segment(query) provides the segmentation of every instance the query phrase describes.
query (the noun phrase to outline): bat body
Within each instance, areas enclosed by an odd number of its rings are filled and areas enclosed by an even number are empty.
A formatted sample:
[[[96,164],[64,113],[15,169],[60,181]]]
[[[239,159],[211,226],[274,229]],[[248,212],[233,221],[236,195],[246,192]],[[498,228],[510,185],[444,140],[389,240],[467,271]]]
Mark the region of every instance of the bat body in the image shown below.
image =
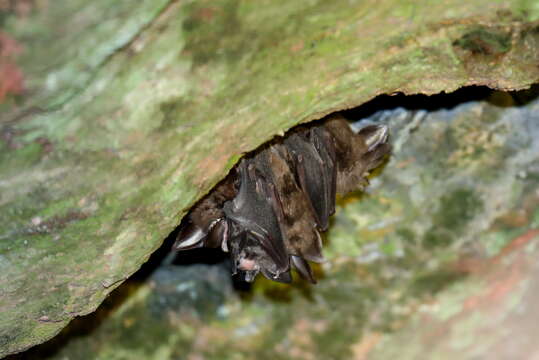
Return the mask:
[[[335,195],[363,189],[368,183],[367,178],[370,171],[379,165],[390,150],[388,142],[388,128],[384,125],[368,125],[355,133],[343,117],[334,116],[318,124],[296,127],[283,139],[270,143],[252,155],[244,157],[226,179],[192,209],[183,221],[173,249],[180,250],[202,247],[220,247],[231,254],[233,274],[239,273],[247,281],[252,281],[260,271],[267,278],[282,282],[291,282],[290,272],[292,265],[306,280],[316,283],[308,261],[324,262],[320,232],[327,230],[330,216],[335,212]]]

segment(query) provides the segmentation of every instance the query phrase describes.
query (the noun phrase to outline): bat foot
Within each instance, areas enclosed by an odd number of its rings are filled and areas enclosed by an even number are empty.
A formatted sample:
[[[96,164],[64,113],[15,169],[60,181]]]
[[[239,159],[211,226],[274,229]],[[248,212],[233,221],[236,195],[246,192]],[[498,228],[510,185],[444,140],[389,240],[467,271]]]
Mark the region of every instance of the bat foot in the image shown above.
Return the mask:
[[[189,221],[188,223],[182,226],[175,242],[173,245],[173,249],[177,251],[181,250],[185,250],[203,247],[204,245],[204,240],[207,234],[201,228]]]

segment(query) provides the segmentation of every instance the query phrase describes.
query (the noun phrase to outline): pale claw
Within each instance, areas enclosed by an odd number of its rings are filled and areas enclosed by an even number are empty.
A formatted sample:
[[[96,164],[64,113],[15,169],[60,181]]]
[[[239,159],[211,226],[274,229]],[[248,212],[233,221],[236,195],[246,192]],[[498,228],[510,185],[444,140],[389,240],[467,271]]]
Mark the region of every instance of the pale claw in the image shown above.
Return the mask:
[[[202,229],[191,222],[189,222],[181,228],[179,233],[173,246],[173,249],[178,250],[185,250],[197,248],[204,246],[204,239],[207,235]]]

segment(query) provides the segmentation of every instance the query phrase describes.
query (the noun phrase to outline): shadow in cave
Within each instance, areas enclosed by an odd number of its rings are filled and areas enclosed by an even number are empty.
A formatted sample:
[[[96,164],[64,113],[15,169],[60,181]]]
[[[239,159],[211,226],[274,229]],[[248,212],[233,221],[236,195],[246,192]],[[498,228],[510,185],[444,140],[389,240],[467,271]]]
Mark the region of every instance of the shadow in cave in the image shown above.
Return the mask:
[[[156,271],[164,266],[190,267],[199,264],[218,267],[218,271],[229,272],[230,262],[227,254],[218,249],[197,249],[186,251],[171,255],[170,250],[177,235],[178,228],[165,239],[163,244],[138,271],[114,291],[108,297],[95,312],[75,319],[54,338],[43,344],[36,346],[25,352],[7,357],[6,360],[39,359],[44,359],[52,357],[71,341],[91,334],[143,284],[147,282]],[[373,117],[378,111],[395,109],[400,107],[410,111],[421,110],[434,111],[442,109],[450,109],[464,103],[472,101],[486,101],[497,106],[504,107],[522,106],[539,97],[539,84],[527,90],[512,92],[506,92],[494,91],[486,87],[467,87],[448,94],[442,94],[429,96],[423,95],[381,95],[363,105],[353,109],[343,111],[343,115],[349,119],[359,119]],[[274,286],[264,279],[258,279],[257,283],[267,283],[263,293],[272,300],[285,302],[290,299],[293,287],[281,284]],[[232,277],[232,287],[241,298],[248,300],[252,295],[252,285]],[[310,286],[304,281],[294,283],[295,288],[304,296],[309,297]],[[324,278],[320,268],[314,268],[318,278]],[[296,273],[295,279],[299,278]]]
[[[539,97],[539,84],[534,84],[528,89],[516,91],[503,91],[493,90],[485,86],[471,86],[462,88],[450,93],[443,93],[432,95],[417,94],[415,95],[407,95],[400,93],[393,95],[382,94],[362,105],[342,112],[345,117],[349,119],[358,119],[370,118],[376,113],[381,111],[402,108],[409,111],[425,110],[430,112],[445,109],[451,109],[461,104],[476,101],[485,101],[500,107],[517,107],[524,106]]]

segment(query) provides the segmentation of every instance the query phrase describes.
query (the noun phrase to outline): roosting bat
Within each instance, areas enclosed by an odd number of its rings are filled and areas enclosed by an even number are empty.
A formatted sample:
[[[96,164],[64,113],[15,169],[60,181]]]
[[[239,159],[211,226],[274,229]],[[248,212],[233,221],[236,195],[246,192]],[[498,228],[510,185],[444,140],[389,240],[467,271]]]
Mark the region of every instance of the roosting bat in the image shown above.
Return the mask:
[[[233,274],[239,273],[245,280],[251,282],[259,272],[269,279],[282,282],[291,282],[291,264],[304,277],[312,283],[316,283],[311,269],[307,261],[323,262],[321,237],[319,232],[327,230],[330,216],[335,212],[335,195],[362,189],[368,184],[367,177],[370,171],[379,165],[390,150],[388,142],[388,128],[384,125],[368,125],[354,133],[346,120],[339,116],[334,116],[321,123],[294,128],[283,139],[275,140],[253,154],[244,157],[226,179],[192,209],[182,222],[174,249],[183,250],[201,247],[220,247],[223,251],[231,253]]]

